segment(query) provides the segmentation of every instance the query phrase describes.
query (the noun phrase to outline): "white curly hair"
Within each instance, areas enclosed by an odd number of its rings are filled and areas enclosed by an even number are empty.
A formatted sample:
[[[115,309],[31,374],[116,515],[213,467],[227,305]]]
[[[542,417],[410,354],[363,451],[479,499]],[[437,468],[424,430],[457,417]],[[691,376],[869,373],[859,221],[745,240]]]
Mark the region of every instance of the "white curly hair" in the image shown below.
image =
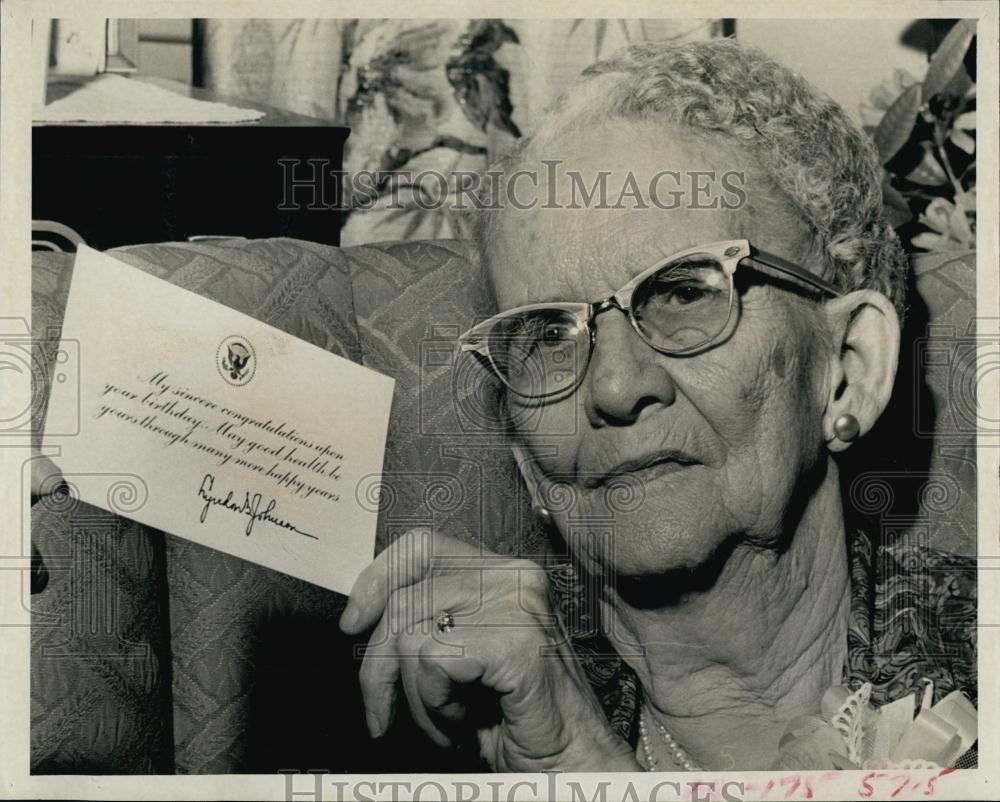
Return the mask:
[[[587,68],[544,118],[533,136],[522,139],[490,169],[505,172],[516,168],[536,146],[559,141],[560,137],[583,126],[616,119],[679,126],[728,138],[752,155],[812,234],[811,252],[823,259],[826,277],[845,292],[865,288],[881,292],[891,301],[902,319],[905,308],[908,262],[895,233],[883,215],[880,165],[872,141],[853,124],[838,104],[757,49],[726,39],[698,42],[637,44]],[[496,240],[497,215],[488,208],[475,219],[476,237],[486,257],[489,243]]]

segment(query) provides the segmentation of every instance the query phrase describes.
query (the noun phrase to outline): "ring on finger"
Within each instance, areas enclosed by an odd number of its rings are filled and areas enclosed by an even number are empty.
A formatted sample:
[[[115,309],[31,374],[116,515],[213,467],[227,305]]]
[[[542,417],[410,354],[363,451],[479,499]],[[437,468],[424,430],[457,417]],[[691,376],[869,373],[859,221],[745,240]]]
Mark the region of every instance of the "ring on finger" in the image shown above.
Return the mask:
[[[447,610],[441,610],[435,618],[435,625],[439,633],[446,633],[452,631],[455,626],[455,622],[453,614]]]

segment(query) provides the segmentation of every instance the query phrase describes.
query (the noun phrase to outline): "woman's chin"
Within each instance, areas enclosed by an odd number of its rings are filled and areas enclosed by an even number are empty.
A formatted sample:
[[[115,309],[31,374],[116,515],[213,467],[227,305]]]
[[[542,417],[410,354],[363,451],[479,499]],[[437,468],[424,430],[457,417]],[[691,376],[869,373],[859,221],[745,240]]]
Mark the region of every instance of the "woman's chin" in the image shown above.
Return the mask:
[[[572,552],[583,558],[592,572],[627,582],[638,582],[647,580],[687,582],[687,578],[700,584],[712,579],[726,562],[733,539],[716,528],[705,526],[704,516],[699,525],[674,518],[669,528],[645,515],[638,519],[625,519],[621,515],[612,523],[584,528],[589,530],[583,538],[570,538],[568,542]]]
[[[715,564],[713,553],[703,554],[693,550],[688,553],[681,552],[674,555],[660,555],[658,560],[650,560],[639,554],[633,556],[626,554],[614,562],[612,569],[613,573],[622,580],[634,582],[654,579],[658,580],[685,581],[686,576],[694,577],[710,571]]]

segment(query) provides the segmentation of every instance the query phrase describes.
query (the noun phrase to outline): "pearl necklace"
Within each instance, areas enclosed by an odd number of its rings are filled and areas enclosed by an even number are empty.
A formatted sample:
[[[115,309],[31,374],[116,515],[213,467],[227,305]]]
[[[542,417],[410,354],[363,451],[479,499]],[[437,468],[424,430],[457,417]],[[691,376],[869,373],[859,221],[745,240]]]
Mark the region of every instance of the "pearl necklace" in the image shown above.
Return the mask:
[[[686,771],[692,771],[699,770],[692,760],[690,756],[669,733],[660,722],[653,718],[654,723],[663,739],[670,750],[675,762]],[[651,745],[645,721],[645,711],[640,709],[639,722],[639,728],[641,744],[646,764],[646,771],[657,771],[657,761]]]

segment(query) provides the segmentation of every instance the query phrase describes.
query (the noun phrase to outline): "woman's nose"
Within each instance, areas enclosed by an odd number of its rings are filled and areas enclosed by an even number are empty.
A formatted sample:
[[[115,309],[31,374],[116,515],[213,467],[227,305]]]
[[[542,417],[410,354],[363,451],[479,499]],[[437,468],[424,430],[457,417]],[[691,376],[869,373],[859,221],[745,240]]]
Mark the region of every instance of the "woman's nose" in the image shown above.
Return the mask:
[[[669,405],[675,400],[676,390],[673,378],[662,362],[662,357],[642,340],[629,323],[625,315],[618,310],[608,310],[596,320],[596,337],[587,376],[589,393],[586,401],[587,415],[593,425],[624,425],[634,422],[645,407],[657,403]]]

